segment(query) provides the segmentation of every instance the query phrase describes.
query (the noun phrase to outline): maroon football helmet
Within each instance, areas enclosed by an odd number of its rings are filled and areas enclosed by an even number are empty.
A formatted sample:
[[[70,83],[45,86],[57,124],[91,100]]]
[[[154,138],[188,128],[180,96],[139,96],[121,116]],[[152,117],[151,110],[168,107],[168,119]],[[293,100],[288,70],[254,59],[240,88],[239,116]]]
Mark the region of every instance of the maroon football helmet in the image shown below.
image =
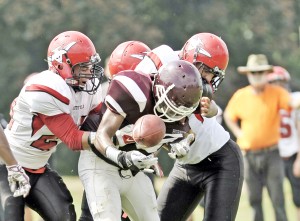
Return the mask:
[[[172,122],[177,121],[193,113],[198,106],[203,92],[202,80],[198,70],[193,64],[182,60],[170,62],[161,68],[158,73],[155,77],[153,85],[153,90],[155,98],[156,103],[154,109],[154,113],[158,116],[162,118],[166,122]]]

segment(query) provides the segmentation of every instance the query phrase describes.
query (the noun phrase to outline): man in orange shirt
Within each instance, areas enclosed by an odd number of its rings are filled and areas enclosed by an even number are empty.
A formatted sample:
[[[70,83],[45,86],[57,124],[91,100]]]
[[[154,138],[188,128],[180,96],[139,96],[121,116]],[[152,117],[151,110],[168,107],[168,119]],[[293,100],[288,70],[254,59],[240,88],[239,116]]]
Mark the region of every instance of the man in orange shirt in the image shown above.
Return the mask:
[[[245,174],[245,179],[248,189],[250,205],[254,213],[254,221],[264,221],[262,206],[262,191],[264,186],[266,186],[274,208],[276,220],[285,221],[287,220],[284,201],[283,187],[284,171],[283,162],[279,155],[278,147],[278,143],[280,136],[280,115],[279,110],[284,109],[289,110],[291,101],[289,93],[278,86],[267,84],[267,74],[273,70],[273,66],[268,64],[266,56],[262,54],[253,54],[248,57],[247,66],[238,67],[238,72],[242,74],[246,74],[250,85],[236,91],[230,100],[224,112],[224,119],[228,127],[236,137],[239,145],[244,152]]]

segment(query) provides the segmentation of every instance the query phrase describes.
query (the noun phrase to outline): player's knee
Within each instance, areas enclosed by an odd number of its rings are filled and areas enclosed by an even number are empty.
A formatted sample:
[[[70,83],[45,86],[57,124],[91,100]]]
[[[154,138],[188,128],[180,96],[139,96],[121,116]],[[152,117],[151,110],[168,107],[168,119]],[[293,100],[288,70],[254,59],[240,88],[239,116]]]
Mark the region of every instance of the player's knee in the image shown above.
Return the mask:
[[[81,211],[81,215],[78,221],[93,221],[93,218],[89,210],[85,209],[82,209]]]
[[[7,197],[4,203],[4,210],[5,218],[10,218],[11,220],[19,220],[17,219],[18,218],[14,219],[14,217],[23,217],[24,215],[24,207],[25,205],[22,198],[20,197],[16,197],[10,196],[8,197]]]
[[[294,196],[293,199],[294,203],[297,208],[300,208],[300,197],[298,196]]]
[[[56,221],[76,221],[76,214],[75,209],[73,204],[69,205],[65,210],[61,210],[55,214],[52,214],[51,220]]]
[[[108,202],[106,201],[102,202],[95,202],[91,203],[90,210],[91,213],[93,217],[94,221],[115,221],[120,220],[121,215],[121,211],[118,212],[114,209],[108,206]]]

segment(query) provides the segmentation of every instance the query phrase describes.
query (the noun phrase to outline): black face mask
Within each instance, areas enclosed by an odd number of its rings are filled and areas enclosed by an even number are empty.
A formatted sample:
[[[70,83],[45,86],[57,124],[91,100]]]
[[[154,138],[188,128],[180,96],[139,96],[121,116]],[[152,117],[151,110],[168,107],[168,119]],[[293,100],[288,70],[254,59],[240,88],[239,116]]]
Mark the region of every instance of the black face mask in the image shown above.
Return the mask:
[[[202,78],[203,91],[202,96],[203,97],[209,97],[207,98],[212,99],[213,95],[213,90],[212,85],[207,82],[206,79]]]

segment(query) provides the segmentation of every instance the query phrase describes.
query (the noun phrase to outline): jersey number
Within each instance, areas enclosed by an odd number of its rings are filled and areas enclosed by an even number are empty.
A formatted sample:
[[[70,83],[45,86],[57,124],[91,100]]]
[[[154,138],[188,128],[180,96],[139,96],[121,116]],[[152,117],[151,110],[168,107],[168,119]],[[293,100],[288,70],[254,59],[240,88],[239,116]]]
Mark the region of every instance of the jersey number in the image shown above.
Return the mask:
[[[281,131],[280,129],[281,134],[281,138],[287,138],[291,136],[292,135],[291,122],[291,114],[287,112],[283,112],[285,113],[281,113]]]
[[[56,146],[57,144],[57,137],[54,135],[42,135],[39,139],[33,142],[32,142],[31,146],[41,150],[48,151],[52,148]]]

